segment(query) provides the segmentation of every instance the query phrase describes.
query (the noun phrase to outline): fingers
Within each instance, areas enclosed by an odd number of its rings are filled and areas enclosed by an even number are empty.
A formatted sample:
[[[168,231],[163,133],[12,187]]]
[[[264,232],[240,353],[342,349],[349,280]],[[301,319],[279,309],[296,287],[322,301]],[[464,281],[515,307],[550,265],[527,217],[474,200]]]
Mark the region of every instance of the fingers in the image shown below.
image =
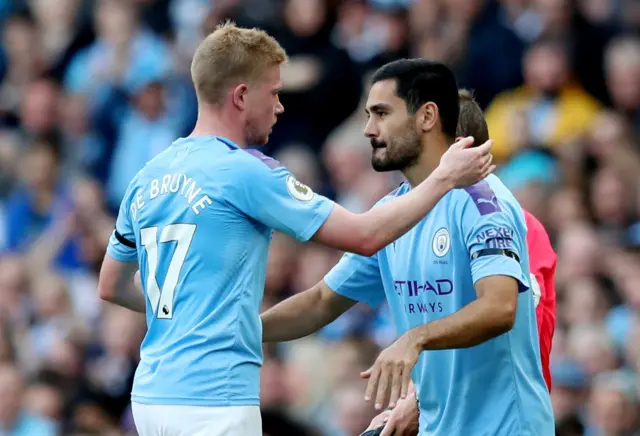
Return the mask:
[[[373,367],[372,367],[367,370],[363,372],[360,373],[360,377],[364,379],[369,379],[371,375]]]
[[[378,379],[380,375],[380,369],[376,363],[372,368],[365,372],[370,372],[369,379],[365,393],[365,401],[370,401],[378,385]]]
[[[401,393],[402,384],[402,380],[403,370],[401,366],[396,366],[393,372],[389,402],[389,407],[394,408],[396,405],[398,400]]]
[[[380,435],[381,436],[391,436],[393,435],[395,430],[396,420],[394,416],[393,417],[393,413],[388,419]]]
[[[482,176],[481,179],[487,178],[486,177],[494,172],[496,168],[496,165],[491,165]]]
[[[378,384],[375,406],[376,410],[382,409],[389,387],[390,380],[393,375],[393,373],[391,365],[387,365],[387,366],[383,368],[380,374],[380,378]]]
[[[483,144],[475,148],[482,155],[489,154],[493,145],[493,140],[490,139]]]
[[[407,397],[409,389],[411,382],[411,371],[407,368],[403,369],[402,380],[401,395],[404,400]]]
[[[493,160],[493,156],[492,154],[488,154],[484,159],[484,162],[481,170],[483,174],[490,168]]]
[[[392,412],[388,410],[387,410],[374,417],[369,426],[365,431],[373,430],[382,426],[388,421],[390,416]]]
[[[469,148],[474,142],[474,138],[470,136],[468,137],[462,138],[456,141],[452,146],[453,147],[458,149],[462,149]]]

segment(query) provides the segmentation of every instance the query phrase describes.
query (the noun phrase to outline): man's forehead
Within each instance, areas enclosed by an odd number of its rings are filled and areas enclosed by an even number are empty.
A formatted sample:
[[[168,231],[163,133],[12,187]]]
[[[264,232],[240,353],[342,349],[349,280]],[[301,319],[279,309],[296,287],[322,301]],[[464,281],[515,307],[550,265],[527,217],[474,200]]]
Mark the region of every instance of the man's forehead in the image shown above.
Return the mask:
[[[390,79],[377,82],[373,84],[369,92],[367,102],[367,109],[377,106],[395,106],[404,102],[396,93],[396,81]]]

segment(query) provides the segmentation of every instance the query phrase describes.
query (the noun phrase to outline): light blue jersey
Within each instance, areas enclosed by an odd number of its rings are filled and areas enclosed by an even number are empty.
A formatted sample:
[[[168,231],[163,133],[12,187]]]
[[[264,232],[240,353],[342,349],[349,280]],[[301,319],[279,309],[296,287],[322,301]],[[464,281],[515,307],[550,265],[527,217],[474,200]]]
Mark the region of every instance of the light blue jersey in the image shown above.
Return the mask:
[[[262,333],[259,312],[265,281],[268,248],[273,228],[302,240],[309,240],[329,216],[334,204],[298,182],[276,161],[256,151],[244,151],[225,139],[214,136],[179,140],[148,163],[136,176],[128,187],[108,249],[109,255],[122,262],[138,261],[147,304],[146,317],[148,330],[141,347],[141,360],[136,372],[132,396],[133,401],[145,404],[220,406],[259,405],[259,372],[262,361]]]
[[[509,332],[475,347],[423,352],[412,374],[420,405],[420,435],[475,436],[551,436],[555,434],[550,398],[542,373],[533,298],[529,289],[529,264],[527,251],[525,218],[519,204],[498,178],[492,175],[472,187],[450,191],[422,221],[403,237],[371,257],[346,254],[325,278],[327,285],[341,295],[376,307],[387,298],[399,334],[423,324],[451,315],[476,299],[474,283],[487,276],[504,275],[515,278],[520,284],[515,326]],[[406,183],[379,202],[383,203],[409,192],[411,187]]]

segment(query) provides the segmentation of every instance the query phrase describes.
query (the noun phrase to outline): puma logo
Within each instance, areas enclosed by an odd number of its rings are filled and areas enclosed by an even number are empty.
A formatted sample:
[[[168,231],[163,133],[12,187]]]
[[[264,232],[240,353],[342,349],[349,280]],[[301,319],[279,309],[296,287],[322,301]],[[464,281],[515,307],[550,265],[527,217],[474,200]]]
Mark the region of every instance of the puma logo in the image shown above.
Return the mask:
[[[484,203],[485,204],[489,204],[497,208],[499,207],[497,199],[494,195],[490,200],[483,198],[479,198],[477,199],[477,203],[480,204]]]

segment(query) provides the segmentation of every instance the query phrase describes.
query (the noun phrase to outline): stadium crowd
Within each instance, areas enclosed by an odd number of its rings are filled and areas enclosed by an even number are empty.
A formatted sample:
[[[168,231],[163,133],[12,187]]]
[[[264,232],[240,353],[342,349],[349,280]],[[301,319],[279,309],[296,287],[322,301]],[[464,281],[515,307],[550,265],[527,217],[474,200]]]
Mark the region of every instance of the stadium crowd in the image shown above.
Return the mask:
[[[499,175],[526,208],[544,223],[558,252],[557,291],[557,323],[552,352],[553,402],[559,435],[640,435],[640,82],[640,1],[629,0],[0,0],[0,435],[23,436],[78,435],[136,435],[128,399],[145,323],[139,314],[101,302],[96,291],[98,271],[122,196],[131,178],[150,159],[177,138],[188,134],[198,114],[189,79],[190,60],[197,43],[223,19],[232,17],[239,25],[263,27],[279,40],[291,57],[283,72],[283,113],[264,151],[281,161],[303,182],[355,212],[365,211],[401,181],[399,174],[376,174],[370,167],[371,147],[362,133],[365,119],[362,104],[370,71],[392,59],[420,56],[443,61],[453,68],[461,86],[472,89],[487,115]],[[264,435],[359,436],[377,412],[363,400],[364,386],[358,375],[396,335],[385,307],[375,312],[360,304],[312,338],[266,348],[261,387]],[[275,233],[270,251],[264,303],[265,308],[320,281],[342,254]]]

